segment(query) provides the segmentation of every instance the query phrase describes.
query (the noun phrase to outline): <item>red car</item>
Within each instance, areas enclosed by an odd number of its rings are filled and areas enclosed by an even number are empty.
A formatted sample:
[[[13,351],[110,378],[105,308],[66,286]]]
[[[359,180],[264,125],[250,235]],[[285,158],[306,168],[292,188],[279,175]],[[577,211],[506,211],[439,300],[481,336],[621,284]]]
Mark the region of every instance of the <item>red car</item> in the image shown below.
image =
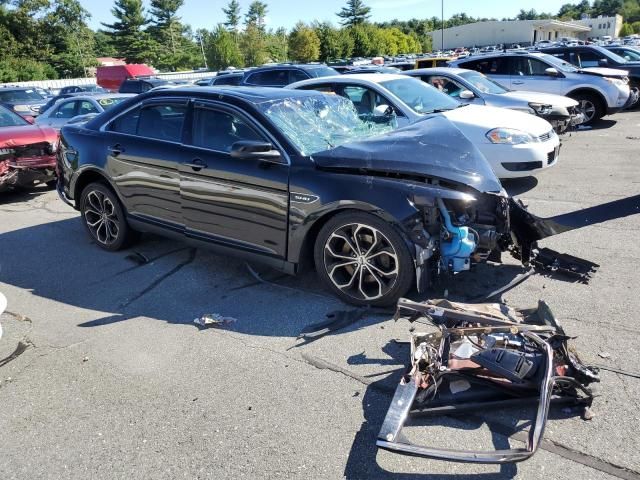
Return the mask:
[[[33,125],[7,108],[0,106],[0,192],[15,187],[31,186],[40,183],[45,183],[50,186],[55,185],[56,177],[55,171],[56,163],[56,152],[58,144],[58,133],[51,128]]]

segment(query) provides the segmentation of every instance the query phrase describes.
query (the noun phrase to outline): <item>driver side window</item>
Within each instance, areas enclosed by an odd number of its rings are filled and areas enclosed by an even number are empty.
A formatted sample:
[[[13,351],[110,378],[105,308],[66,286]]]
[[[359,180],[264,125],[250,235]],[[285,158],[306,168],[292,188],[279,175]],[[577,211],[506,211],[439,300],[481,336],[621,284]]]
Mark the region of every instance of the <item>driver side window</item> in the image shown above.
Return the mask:
[[[264,137],[259,134],[243,120],[237,116],[227,112],[204,107],[197,107],[194,112],[194,119],[192,139],[192,145],[194,146],[222,152],[230,152],[234,143],[242,140],[259,141],[265,142]]]
[[[359,117],[366,121],[372,121],[376,123],[391,123],[395,112],[389,101],[373,90],[366,87],[355,85],[343,86],[337,93],[351,101],[354,105]]]
[[[430,76],[428,77],[422,77],[422,80],[427,82],[435,88],[451,97],[458,98],[461,91],[466,90],[462,85],[450,78],[442,76]]]
[[[74,117],[76,110],[77,102],[68,102],[58,107],[58,108],[54,116],[55,118],[60,119],[70,119]]]

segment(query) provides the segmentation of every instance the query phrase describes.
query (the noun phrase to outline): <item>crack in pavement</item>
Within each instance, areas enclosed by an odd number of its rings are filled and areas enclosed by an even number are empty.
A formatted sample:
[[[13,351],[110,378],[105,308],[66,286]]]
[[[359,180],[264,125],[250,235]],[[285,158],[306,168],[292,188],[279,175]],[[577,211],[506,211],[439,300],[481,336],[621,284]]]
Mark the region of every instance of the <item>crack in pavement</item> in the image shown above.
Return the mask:
[[[121,303],[117,308],[124,309],[141,298],[145,295],[153,290],[165,280],[170,277],[195,260],[196,254],[196,248],[189,248],[189,257],[185,260],[179,263],[169,271],[154,280],[145,288],[131,298]]]

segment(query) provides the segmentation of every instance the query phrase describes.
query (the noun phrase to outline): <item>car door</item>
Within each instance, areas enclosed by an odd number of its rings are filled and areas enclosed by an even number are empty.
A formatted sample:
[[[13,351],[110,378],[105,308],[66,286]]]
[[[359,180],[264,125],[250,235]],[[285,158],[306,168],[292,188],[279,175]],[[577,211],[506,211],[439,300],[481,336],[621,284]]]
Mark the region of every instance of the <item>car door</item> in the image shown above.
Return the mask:
[[[196,101],[194,105],[190,131],[188,135],[186,160],[180,166],[182,212],[187,236],[251,252],[281,258],[286,257],[287,249],[289,164],[283,151],[279,160],[233,158],[230,153],[234,143],[243,140],[270,142],[279,150],[275,142],[258,123],[236,108],[215,102]]]
[[[67,122],[77,115],[80,102],[78,101],[67,101],[65,102],[61,102],[60,105],[56,106],[49,116],[46,123],[52,127],[58,129],[62,128]]]
[[[518,90],[531,91],[558,94],[562,94],[562,80],[560,76],[555,77],[547,74],[546,69],[554,67],[539,59],[527,56],[520,57],[512,57],[511,62],[511,69],[512,73],[511,80],[511,89]]]
[[[123,113],[108,124],[104,130],[104,144],[106,160],[106,170],[123,200],[128,213],[139,220],[178,231],[184,231],[181,210],[179,164],[185,161],[185,154],[182,142],[182,135],[187,109],[187,100],[162,98],[145,102]]]

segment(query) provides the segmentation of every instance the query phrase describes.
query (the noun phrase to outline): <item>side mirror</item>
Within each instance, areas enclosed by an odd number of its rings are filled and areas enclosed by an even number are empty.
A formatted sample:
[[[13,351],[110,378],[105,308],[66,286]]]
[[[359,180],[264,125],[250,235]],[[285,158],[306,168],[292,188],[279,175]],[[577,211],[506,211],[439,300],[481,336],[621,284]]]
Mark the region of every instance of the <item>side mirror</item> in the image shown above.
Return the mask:
[[[470,100],[474,98],[475,98],[475,94],[472,91],[468,90],[462,90],[459,95],[459,99]]]
[[[552,67],[545,69],[545,74],[552,77],[558,77],[559,75],[559,73],[557,69]]]
[[[259,159],[275,161],[280,161],[281,155],[279,151],[275,149],[271,143],[258,141],[244,140],[233,143],[230,153],[232,158],[243,159]]]
[[[602,67],[604,67],[608,66],[608,60],[606,59],[602,59],[598,60],[598,65]]]

